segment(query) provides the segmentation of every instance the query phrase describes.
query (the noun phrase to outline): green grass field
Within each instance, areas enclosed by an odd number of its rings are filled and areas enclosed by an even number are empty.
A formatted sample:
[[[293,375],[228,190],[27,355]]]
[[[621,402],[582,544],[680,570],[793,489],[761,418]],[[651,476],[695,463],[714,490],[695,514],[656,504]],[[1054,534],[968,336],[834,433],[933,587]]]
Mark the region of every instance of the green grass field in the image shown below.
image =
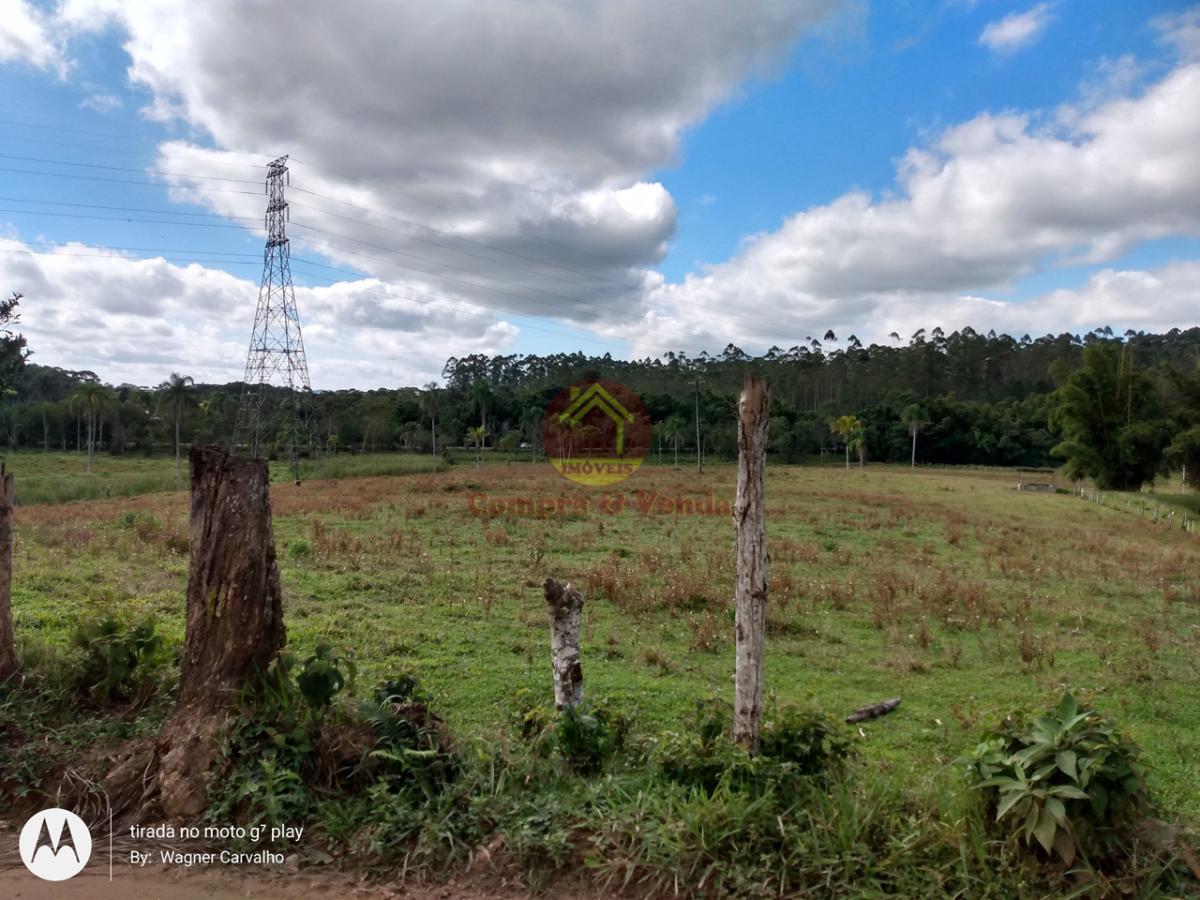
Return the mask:
[[[1014,707],[1050,705],[1068,687],[1123,723],[1146,751],[1154,790],[1167,812],[1188,825],[1200,824],[1200,728],[1200,539],[1065,495],[1017,493],[1013,475],[997,471],[926,471],[877,466],[862,472],[831,467],[770,468],[767,487],[771,572],[767,680],[772,702],[814,701],[839,717],[859,706],[899,694],[901,710],[854,733],[868,768],[901,776],[915,789],[937,791],[954,757],[972,745],[980,729]],[[595,492],[569,483],[547,466],[524,463],[390,477],[363,477],[276,484],[272,492],[289,643],[301,653],[324,641],[358,659],[360,693],[377,679],[408,671],[419,676],[456,733],[486,737],[508,728],[509,700],[519,688],[550,696],[548,634],[541,582],[548,575],[575,582],[585,595],[584,668],[588,694],[609,698],[632,717],[635,733],[677,726],[699,697],[732,694],[732,525],[728,512],[663,512],[662,500],[733,501],[735,469],[725,465],[696,472],[647,466],[612,492]],[[110,607],[152,612],[173,639],[181,638],[187,563],[186,494],[158,493],[139,497],[20,508],[13,591],[16,634],[24,647],[66,647],[79,618]],[[171,481],[173,463],[106,460],[106,477],[127,485],[141,478]],[[54,479],[52,460],[32,454],[11,459],[20,497]],[[488,508],[527,506],[564,497],[565,513],[486,515]]]
[[[22,506],[133,497],[176,490],[176,469],[174,457],[95,454],[89,473],[85,453],[22,451],[5,453],[1,458],[16,478],[16,502]],[[324,457],[320,462],[301,461],[301,479],[346,477],[364,475],[397,475],[441,470],[446,464],[422,454],[389,453],[364,455],[342,454]],[[272,481],[288,481],[292,478],[285,464],[274,464],[272,468]],[[189,481],[185,447],[179,482],[186,488]]]

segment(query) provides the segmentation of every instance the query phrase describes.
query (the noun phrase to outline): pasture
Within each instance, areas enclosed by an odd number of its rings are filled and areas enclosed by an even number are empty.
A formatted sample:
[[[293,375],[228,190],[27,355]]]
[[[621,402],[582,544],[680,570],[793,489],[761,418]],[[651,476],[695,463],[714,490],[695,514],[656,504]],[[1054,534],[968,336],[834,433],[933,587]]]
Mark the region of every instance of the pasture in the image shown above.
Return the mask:
[[[857,707],[899,694],[902,708],[853,732],[866,768],[930,797],[943,788],[952,759],[972,745],[979,731],[1013,708],[1050,706],[1067,687],[1122,723],[1145,751],[1153,791],[1168,815],[1189,826],[1200,824],[1200,729],[1200,539],[1065,495],[1017,493],[1013,475],[1002,471],[771,466],[767,480],[768,538],[771,560],[767,665],[769,703],[815,703],[839,718]],[[494,464],[420,473],[274,484],[272,499],[289,647],[302,655],[323,642],[356,659],[359,689],[402,672],[418,675],[455,733],[495,742],[509,732],[512,697],[523,688],[543,699],[550,691],[546,613],[540,585],[547,575],[573,581],[584,595],[583,666],[588,696],[603,696],[629,716],[634,734],[676,727],[700,698],[732,692],[732,525],[720,503],[733,501],[733,466],[691,470],[649,465],[609,492],[572,485],[545,464]],[[78,620],[106,609],[152,614],[171,640],[181,639],[187,556],[187,493],[163,493],[18,508],[13,595],[15,633],[26,658],[65,656]],[[23,471],[24,456],[10,462],[19,486],[51,475]],[[171,479],[173,463],[146,462],[146,478]]]

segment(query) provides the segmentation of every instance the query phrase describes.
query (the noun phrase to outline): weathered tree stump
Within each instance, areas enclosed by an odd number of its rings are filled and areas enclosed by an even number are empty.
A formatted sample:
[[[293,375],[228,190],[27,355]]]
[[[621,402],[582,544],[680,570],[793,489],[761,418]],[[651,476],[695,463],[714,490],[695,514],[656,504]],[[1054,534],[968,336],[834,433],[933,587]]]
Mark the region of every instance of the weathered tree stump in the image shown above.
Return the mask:
[[[764,652],[769,564],[767,551],[764,499],[765,456],[768,420],[768,401],[766,383],[755,376],[746,376],[738,407],[738,440],[739,454],[736,496],[733,511],[735,534],[735,666],[734,739],[752,751],[758,749],[764,676]]]
[[[160,734],[160,801],[164,813],[171,818],[196,817],[206,807],[206,778],[218,752],[218,733],[241,688],[269,665],[285,641],[281,604],[282,594],[273,535],[267,463],[261,459],[236,459],[221,447],[194,445],[189,453],[192,471],[189,576],[186,607],[186,627],[176,708]]]
[[[547,578],[544,584],[544,595],[548,607],[551,638],[551,653],[554,683],[555,708],[559,710],[580,704],[583,698],[583,679],[580,655],[580,633],[583,598],[570,584],[563,585],[553,578]]]
[[[7,679],[16,671],[17,665],[15,651],[11,604],[11,589],[14,537],[13,527],[14,517],[14,487],[13,476],[5,470],[4,464],[0,462],[0,681]]]

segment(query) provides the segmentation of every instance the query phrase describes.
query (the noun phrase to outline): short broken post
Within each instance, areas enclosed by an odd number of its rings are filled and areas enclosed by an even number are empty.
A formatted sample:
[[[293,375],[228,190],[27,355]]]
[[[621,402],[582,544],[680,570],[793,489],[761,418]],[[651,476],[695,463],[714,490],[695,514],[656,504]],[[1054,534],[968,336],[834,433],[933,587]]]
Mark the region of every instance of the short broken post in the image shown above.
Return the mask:
[[[15,673],[17,666],[11,608],[11,590],[14,538],[14,489],[13,476],[6,471],[4,463],[0,463],[0,683]]]
[[[734,739],[752,752],[758,750],[764,675],[764,653],[768,583],[768,563],[764,499],[765,454],[767,441],[768,409],[767,387],[764,380],[746,375],[738,406],[738,444],[739,452],[736,496],[733,511],[735,534],[735,662]]]
[[[580,657],[580,634],[583,599],[579,592],[569,583],[564,585],[552,578],[546,578],[544,585],[544,593],[549,615],[555,706],[557,710],[579,705],[583,698],[583,678]]]

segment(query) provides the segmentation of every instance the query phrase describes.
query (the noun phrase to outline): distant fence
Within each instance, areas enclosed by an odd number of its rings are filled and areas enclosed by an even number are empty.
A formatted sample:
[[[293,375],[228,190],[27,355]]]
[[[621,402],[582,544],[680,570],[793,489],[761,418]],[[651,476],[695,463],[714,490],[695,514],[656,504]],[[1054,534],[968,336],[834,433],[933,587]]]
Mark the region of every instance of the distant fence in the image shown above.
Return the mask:
[[[1189,512],[1170,507],[1164,508],[1156,501],[1152,503],[1140,496],[1121,493],[1110,494],[1105,492],[1087,489],[1080,486],[1075,489],[1076,496],[1084,500],[1128,512],[1148,521],[1152,524],[1160,524],[1169,527],[1177,527],[1189,533],[1196,533],[1197,517]]]

